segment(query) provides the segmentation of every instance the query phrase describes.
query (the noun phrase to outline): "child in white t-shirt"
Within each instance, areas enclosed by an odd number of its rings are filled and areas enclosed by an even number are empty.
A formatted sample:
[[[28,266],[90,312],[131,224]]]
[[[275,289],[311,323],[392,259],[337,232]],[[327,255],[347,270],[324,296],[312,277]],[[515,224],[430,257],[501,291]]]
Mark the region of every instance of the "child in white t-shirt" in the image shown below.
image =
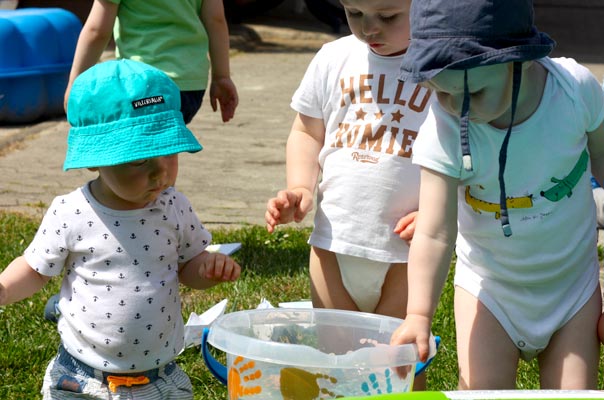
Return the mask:
[[[367,311],[403,318],[406,298],[406,260],[418,198],[419,170],[410,163],[413,141],[430,105],[430,91],[415,85],[404,84],[397,79],[408,41],[408,1],[383,0],[375,2],[344,0],[343,4],[353,34],[324,45],[310,64],[300,86],[293,97],[292,106],[297,112],[287,144],[287,188],[268,201],[266,216],[267,228],[271,233],[276,225],[302,220],[313,207],[315,187],[319,184],[315,225],[310,241],[312,247],[310,268],[314,306]]]
[[[342,0],[352,35],[328,43],[316,54],[292,100],[291,106],[297,113],[287,143],[287,188],[268,201],[265,217],[268,231],[272,232],[277,225],[302,221],[314,206],[314,195],[317,188],[316,214],[311,238],[310,273],[312,302],[315,307],[362,311],[404,318],[407,295],[406,265],[409,241],[413,234],[414,221],[418,204],[419,169],[411,164],[412,147],[417,133],[427,114],[432,92],[417,85],[400,82],[398,77],[409,39],[409,1],[385,0],[374,1]]]
[[[202,147],[185,125],[180,110],[180,96],[178,88],[166,74],[141,62],[122,60],[98,64],[81,74],[75,81],[69,98],[68,119],[71,125],[64,169],[85,168],[98,172],[98,177],[72,192],[54,199],[29,247],[0,274],[0,306],[28,298],[39,290],[54,276],[64,275],[60,295],[58,328],[61,339],[60,351],[47,368],[42,391],[45,399],[85,395],[89,398],[153,398],[162,392],[164,397],[193,398],[191,384],[186,374],[175,364],[174,359],[183,348],[184,330],[180,304],[179,283],[199,289],[238,279],[241,267],[229,257],[205,251],[211,240],[211,235],[200,222],[186,197],[170,185],[177,179],[179,152],[199,152]]]

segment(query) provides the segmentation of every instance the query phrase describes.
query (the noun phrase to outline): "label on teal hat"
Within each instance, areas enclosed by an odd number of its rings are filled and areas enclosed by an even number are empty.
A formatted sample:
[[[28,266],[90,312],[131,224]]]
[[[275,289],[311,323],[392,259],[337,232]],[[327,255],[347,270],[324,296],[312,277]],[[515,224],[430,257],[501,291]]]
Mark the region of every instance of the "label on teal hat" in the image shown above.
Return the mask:
[[[142,99],[136,100],[132,102],[133,108],[136,109],[147,106],[156,104],[165,103],[164,98],[164,97],[160,95],[158,96],[154,96]]]

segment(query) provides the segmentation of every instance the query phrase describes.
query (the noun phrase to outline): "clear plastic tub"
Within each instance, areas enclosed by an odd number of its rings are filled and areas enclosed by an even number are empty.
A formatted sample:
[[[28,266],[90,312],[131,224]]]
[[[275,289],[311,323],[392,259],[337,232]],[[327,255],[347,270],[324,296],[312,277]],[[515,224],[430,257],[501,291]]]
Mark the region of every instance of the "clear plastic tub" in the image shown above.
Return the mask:
[[[372,314],[337,310],[317,309],[280,309],[271,309],[243,311],[222,315],[211,325],[206,342],[226,353],[227,365],[215,375],[225,375],[230,399],[277,399],[300,400],[349,396],[368,396],[376,394],[408,392],[412,389],[415,366],[418,361],[416,345],[389,346],[389,341],[393,332],[403,321],[399,319]],[[410,371],[405,378],[398,377],[394,368],[407,365]],[[204,357],[207,363],[210,356],[203,342]],[[436,353],[436,343],[432,341],[431,358]],[[210,360],[209,366],[212,371],[215,360]]]

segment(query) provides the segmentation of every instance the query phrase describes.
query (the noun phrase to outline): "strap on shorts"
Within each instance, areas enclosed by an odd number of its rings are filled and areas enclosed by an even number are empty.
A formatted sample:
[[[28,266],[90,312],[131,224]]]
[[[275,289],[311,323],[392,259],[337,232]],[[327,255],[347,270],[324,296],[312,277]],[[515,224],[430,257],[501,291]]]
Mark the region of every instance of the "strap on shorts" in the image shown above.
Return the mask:
[[[79,373],[94,378],[102,377],[103,383],[108,385],[110,390],[115,393],[119,386],[123,386],[130,387],[134,385],[144,385],[155,382],[159,377],[160,371],[164,371],[165,375],[170,375],[176,368],[176,363],[173,361],[162,367],[140,372],[130,373],[116,373],[99,370],[88,365],[77,359],[67,352],[64,347],[60,344],[57,360],[60,364],[75,373]]]

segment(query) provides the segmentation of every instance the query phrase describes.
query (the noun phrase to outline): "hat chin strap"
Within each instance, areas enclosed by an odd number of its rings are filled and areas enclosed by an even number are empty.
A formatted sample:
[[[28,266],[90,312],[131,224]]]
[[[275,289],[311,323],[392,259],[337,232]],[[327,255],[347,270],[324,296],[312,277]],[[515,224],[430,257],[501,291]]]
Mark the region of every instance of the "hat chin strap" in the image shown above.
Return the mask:
[[[510,227],[507,205],[507,199],[504,178],[504,174],[507,158],[507,152],[509,140],[514,122],[522,75],[522,62],[514,62],[513,67],[513,86],[512,93],[511,116],[511,120],[502,144],[499,155],[499,176],[498,176],[500,188],[500,219],[504,235],[508,237],[512,235],[511,225]]]
[[[460,128],[462,156],[462,160],[463,166],[466,171],[473,171],[468,131],[469,127],[469,118],[470,98],[468,86],[468,74],[467,69],[464,72],[464,94],[461,113],[460,120]]]
[[[507,158],[507,150],[510,136],[514,122],[522,75],[522,62],[513,62],[513,82],[511,112],[511,119],[499,153],[499,170],[498,177],[500,189],[500,219],[504,235],[508,237],[512,235],[511,225],[510,227],[507,205],[507,199],[504,178],[504,174]],[[469,122],[470,96],[468,86],[468,74],[467,69],[464,72],[464,95],[460,119],[460,138],[462,154],[462,163],[465,170],[469,172],[473,170],[468,132]]]

